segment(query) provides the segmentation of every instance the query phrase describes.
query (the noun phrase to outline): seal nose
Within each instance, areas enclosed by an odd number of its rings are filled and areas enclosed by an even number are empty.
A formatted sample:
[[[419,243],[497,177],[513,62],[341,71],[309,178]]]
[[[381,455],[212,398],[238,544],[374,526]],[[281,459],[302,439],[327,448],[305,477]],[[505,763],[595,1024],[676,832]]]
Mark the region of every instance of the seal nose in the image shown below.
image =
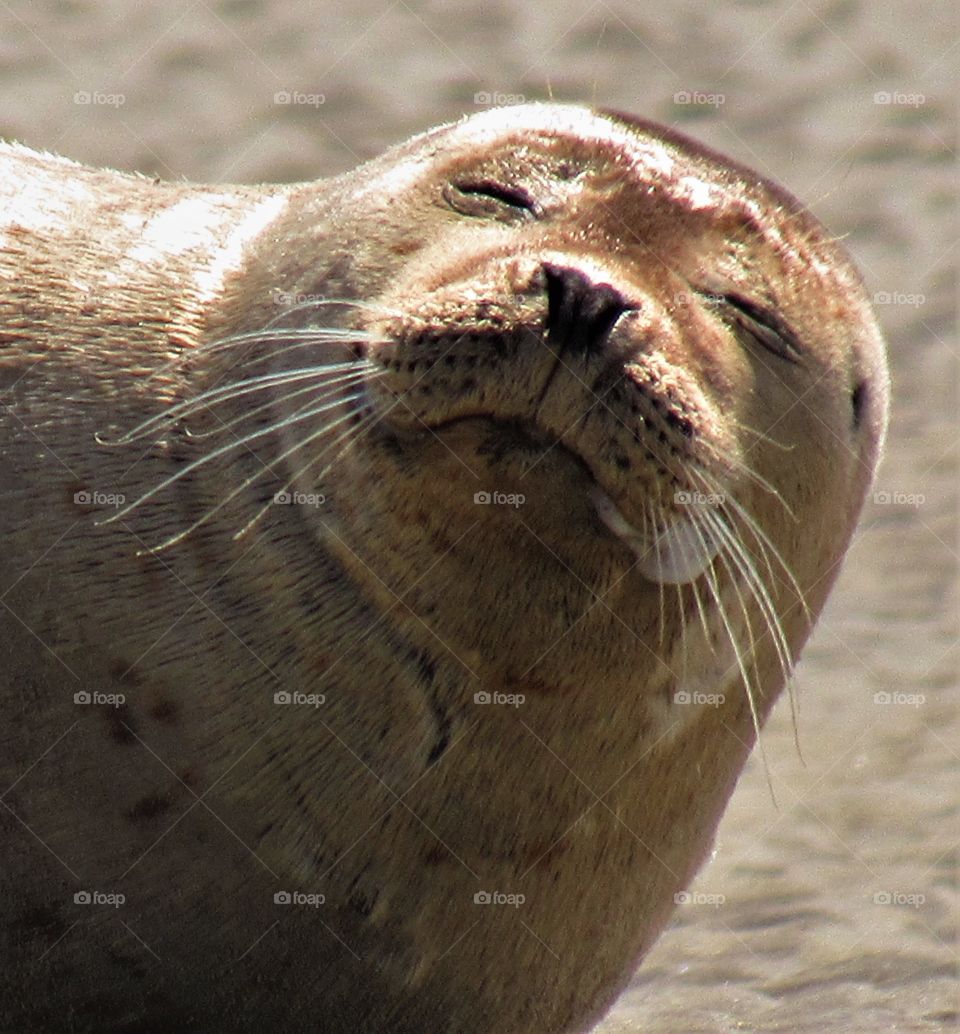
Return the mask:
[[[622,313],[634,307],[627,303],[623,295],[609,284],[597,284],[582,272],[574,268],[546,263],[542,265],[547,287],[547,325],[548,339],[559,351],[568,351],[588,355],[599,351],[616,321]]]

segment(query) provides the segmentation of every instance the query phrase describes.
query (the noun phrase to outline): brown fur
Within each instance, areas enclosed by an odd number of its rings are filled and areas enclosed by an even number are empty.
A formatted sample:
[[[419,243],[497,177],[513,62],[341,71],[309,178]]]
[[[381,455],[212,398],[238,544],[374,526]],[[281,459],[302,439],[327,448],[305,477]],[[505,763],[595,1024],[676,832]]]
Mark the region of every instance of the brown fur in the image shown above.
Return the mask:
[[[279,188],[177,186],[88,169],[11,145],[0,148],[0,348],[0,648],[2,659],[3,1017],[19,1031],[584,1031],[624,985],[699,865],[755,736],[749,699],[705,583],[660,587],[637,572],[637,556],[600,521],[591,494],[598,485],[636,529],[678,515],[677,493],[702,487],[689,471],[704,471],[758,521],[804,591],[806,612],[788,576],[745,535],[795,660],[838,570],[879,455],[887,392],[882,346],[855,273],[828,235],[786,193],[684,140],[620,118],[549,104],[490,114],[427,133],[337,180]],[[110,524],[110,493],[134,499],[232,433],[196,440],[178,423],[139,443],[98,444],[181,401],[242,376],[344,360],[350,345],[283,350],[275,339],[215,350],[212,341],[261,330],[279,316],[290,331],[316,322],[355,328],[369,361],[383,371],[357,405],[382,417],[329,465],[281,454],[344,407],[262,437],[183,478]],[[560,356],[550,335],[544,263],[575,269],[617,291],[630,308],[598,350]],[[785,682],[772,638],[749,593],[742,608],[727,569],[713,562],[740,643],[756,646],[749,672],[761,721]],[[771,355],[703,300],[719,280],[775,309],[803,345],[797,364]],[[242,433],[296,412],[278,391],[230,402],[188,424],[204,431],[275,399]],[[486,196],[451,196],[451,188],[497,181],[536,200],[536,219]],[[280,488],[324,496],[318,505],[273,506],[245,536],[232,535]],[[299,296],[365,300],[378,308],[283,308]],[[155,554],[148,551],[192,524],[246,480],[250,485],[187,536]],[[724,695],[718,706],[678,706],[675,693],[694,686]],[[73,903],[78,890],[125,894],[121,907]],[[475,505],[482,491],[523,494],[522,507]],[[322,906],[274,904],[282,890],[325,895]],[[274,704],[280,691],[325,695],[320,706]],[[519,906],[474,903],[479,891],[524,895]],[[123,705],[73,703],[81,691],[124,695]],[[522,705],[475,703],[476,693],[523,695]],[[183,221],[164,229],[163,214],[188,201]]]

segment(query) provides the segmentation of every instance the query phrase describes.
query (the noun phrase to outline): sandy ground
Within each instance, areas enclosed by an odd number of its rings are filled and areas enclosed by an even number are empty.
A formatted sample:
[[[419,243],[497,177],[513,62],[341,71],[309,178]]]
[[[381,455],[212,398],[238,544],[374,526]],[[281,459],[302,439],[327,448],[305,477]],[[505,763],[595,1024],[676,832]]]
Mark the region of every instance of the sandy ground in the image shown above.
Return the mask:
[[[786,698],[763,734],[775,801],[757,757],[744,775],[720,830],[716,854],[694,887],[714,903],[683,906],[601,1032],[839,1031],[858,1032],[945,1030],[960,1027],[957,957],[957,641],[957,352],[954,291],[958,242],[952,69],[960,46],[952,5],[845,0],[661,5],[622,0],[578,5],[560,0],[526,4],[333,2],[8,0],[0,3],[0,134],[80,159],[177,178],[248,181],[305,178],[337,172],[416,131],[489,103],[519,97],[591,100],[672,123],[784,182],[846,240],[866,277],[888,337],[896,393],[887,458],[845,571],[795,678],[802,759],[798,756]]]

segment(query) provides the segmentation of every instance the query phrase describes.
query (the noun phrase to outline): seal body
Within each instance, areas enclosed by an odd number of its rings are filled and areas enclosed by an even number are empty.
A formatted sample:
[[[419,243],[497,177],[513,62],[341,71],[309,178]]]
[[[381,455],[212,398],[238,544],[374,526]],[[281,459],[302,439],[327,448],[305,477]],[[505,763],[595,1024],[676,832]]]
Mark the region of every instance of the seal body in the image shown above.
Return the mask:
[[[822,227],[779,187],[674,133],[627,117],[559,104],[490,111],[422,135],[337,180],[279,187],[195,187],[94,170],[14,145],[0,147],[0,563],[2,914],[1,1016],[16,1031],[560,1032],[588,1030],[626,983],[703,859],[744,761],[814,622],[841,563],[881,449],[888,394],[882,344],[855,270]]]

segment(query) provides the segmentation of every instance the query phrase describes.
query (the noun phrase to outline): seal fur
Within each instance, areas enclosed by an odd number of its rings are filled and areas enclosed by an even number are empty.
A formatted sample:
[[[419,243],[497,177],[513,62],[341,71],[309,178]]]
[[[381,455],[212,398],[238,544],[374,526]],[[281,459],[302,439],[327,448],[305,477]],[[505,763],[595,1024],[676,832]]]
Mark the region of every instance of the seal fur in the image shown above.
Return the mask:
[[[21,1030],[585,1031],[624,986],[702,860],[757,731],[785,682],[841,564],[883,442],[887,389],[882,343],[856,272],[834,240],[781,188],[668,130],[627,117],[565,105],[529,105],[491,111],[422,135],[341,178],[282,187],[191,187],[93,170],[10,144],[0,149],[0,444],[4,690],[3,782],[5,1015]]]

